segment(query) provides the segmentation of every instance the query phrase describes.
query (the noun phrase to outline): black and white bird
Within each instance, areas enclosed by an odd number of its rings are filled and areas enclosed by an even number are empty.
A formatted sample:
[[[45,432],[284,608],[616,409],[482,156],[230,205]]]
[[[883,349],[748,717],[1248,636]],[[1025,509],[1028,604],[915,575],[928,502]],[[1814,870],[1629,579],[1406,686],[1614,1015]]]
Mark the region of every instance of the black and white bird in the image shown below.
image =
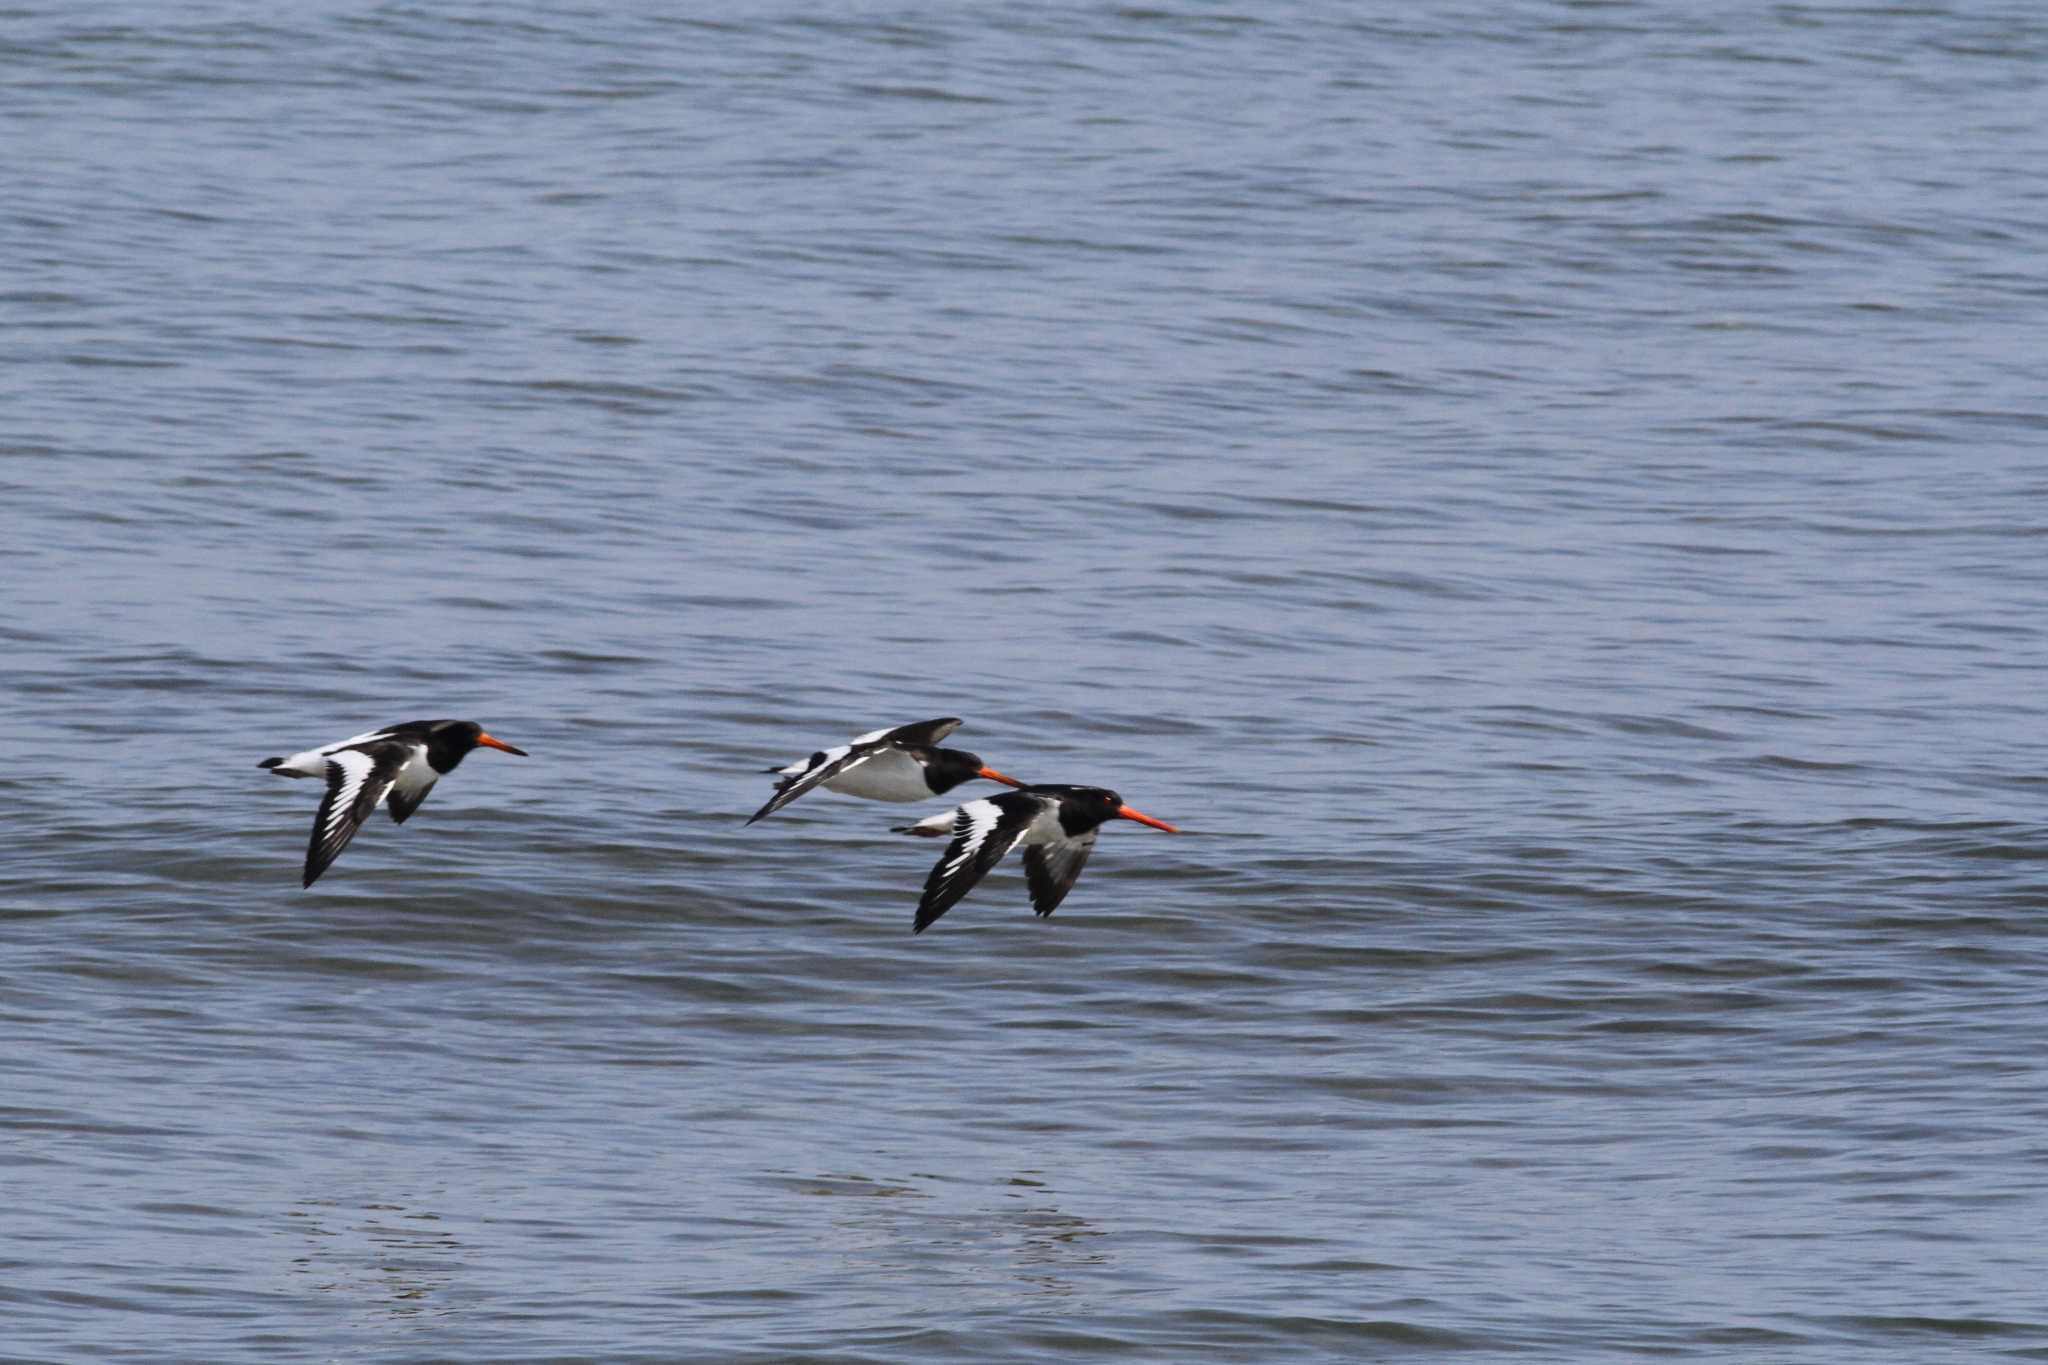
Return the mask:
[[[959,718],[942,718],[869,732],[845,744],[813,753],[810,758],[768,771],[781,777],[773,797],[746,821],[750,826],[819,786],[846,795],[893,802],[910,802],[928,799],[978,777],[1022,788],[1025,784],[986,765],[973,752],[935,747],[963,723]]]
[[[1111,818],[1123,818],[1176,834],[1178,828],[1127,806],[1116,792],[1100,788],[1060,784],[1031,785],[965,803],[953,810],[895,830],[900,833],[929,837],[950,837],[951,842],[929,875],[915,916],[914,932],[921,933],[968,893],[1011,850],[1021,845],[1027,881],[1034,910],[1040,917],[1049,916],[1073,887],[1095,845],[1099,828]]]
[[[454,770],[471,751],[482,746],[525,757],[526,752],[486,734],[478,723],[464,720],[411,720],[286,757],[266,758],[257,765],[285,777],[324,777],[327,787],[314,821],[301,886],[310,887],[346,847],[364,821],[386,800],[394,822],[404,823],[423,802],[439,778]]]

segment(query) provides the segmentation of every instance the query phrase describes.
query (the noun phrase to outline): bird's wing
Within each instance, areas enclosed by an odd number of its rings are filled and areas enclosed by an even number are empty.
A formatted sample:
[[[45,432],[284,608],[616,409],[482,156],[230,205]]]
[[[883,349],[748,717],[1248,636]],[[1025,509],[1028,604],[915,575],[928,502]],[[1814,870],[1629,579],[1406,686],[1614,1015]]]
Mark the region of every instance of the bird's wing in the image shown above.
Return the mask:
[[[1022,838],[1042,808],[1042,799],[1015,792],[965,803],[955,811],[952,840],[929,874],[914,920],[914,932],[921,933],[968,893]]]
[[[775,793],[745,824],[751,825],[782,808],[819,785],[885,752],[887,746],[873,741],[840,746],[814,754],[810,763],[797,773],[785,777],[777,785]]]
[[[310,887],[349,843],[364,820],[374,811],[414,752],[415,746],[386,741],[337,751],[327,756],[327,789],[315,817],[305,864],[302,886]]]
[[[960,718],[944,717],[880,730],[859,737],[853,741],[853,745],[873,744],[890,745],[906,748],[933,748],[964,723]]]
[[[1075,884],[1095,845],[1098,831],[1091,829],[1080,835],[1048,843],[1027,845],[1022,856],[1034,909],[1041,918],[1050,915]]]

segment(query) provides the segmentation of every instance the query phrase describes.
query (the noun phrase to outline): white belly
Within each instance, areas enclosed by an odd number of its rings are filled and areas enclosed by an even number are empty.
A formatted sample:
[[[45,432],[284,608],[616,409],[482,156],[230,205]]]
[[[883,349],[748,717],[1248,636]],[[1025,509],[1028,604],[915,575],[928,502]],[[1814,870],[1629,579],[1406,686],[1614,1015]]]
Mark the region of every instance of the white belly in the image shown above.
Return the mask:
[[[825,788],[842,794],[874,800],[908,802],[928,800],[933,794],[925,779],[923,765],[898,749],[881,754],[824,783]]]

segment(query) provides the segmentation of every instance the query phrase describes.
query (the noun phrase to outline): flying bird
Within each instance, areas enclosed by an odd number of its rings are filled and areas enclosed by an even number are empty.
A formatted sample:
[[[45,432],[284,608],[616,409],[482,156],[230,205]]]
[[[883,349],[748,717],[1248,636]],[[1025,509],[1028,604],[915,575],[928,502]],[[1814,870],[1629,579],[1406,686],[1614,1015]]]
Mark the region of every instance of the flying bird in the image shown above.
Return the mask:
[[[767,772],[780,776],[774,796],[747,820],[748,826],[775,812],[819,786],[847,795],[875,800],[906,802],[923,800],[980,777],[1018,787],[1027,785],[986,765],[973,752],[935,747],[963,723],[959,718],[940,718],[866,733],[845,744],[813,753],[809,758]]]
[[[337,857],[380,803],[387,802],[393,821],[403,823],[420,806],[439,778],[454,770],[468,753],[482,746],[525,757],[525,751],[490,736],[474,721],[444,719],[405,722],[282,758],[272,756],[257,765],[287,778],[324,777],[326,790],[315,817],[304,867],[302,887],[310,887]]]
[[[1031,785],[965,803],[953,810],[895,830],[899,833],[952,839],[929,875],[915,917],[913,933],[921,933],[968,893],[1012,849],[1022,844],[1026,877],[1034,910],[1040,917],[1049,916],[1073,887],[1095,845],[1099,828],[1111,818],[1123,818],[1176,834],[1178,828],[1127,806],[1116,792],[1100,788],[1059,784]]]

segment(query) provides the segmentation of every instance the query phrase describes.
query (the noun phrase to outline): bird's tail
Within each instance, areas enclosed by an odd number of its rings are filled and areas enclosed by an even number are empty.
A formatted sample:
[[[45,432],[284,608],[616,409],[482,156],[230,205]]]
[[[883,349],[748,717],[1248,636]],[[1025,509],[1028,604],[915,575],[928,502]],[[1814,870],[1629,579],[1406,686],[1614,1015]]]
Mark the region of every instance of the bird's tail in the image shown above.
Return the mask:
[[[953,833],[954,811],[948,811],[938,815],[928,817],[914,824],[892,828],[892,832],[921,837],[948,837]]]

